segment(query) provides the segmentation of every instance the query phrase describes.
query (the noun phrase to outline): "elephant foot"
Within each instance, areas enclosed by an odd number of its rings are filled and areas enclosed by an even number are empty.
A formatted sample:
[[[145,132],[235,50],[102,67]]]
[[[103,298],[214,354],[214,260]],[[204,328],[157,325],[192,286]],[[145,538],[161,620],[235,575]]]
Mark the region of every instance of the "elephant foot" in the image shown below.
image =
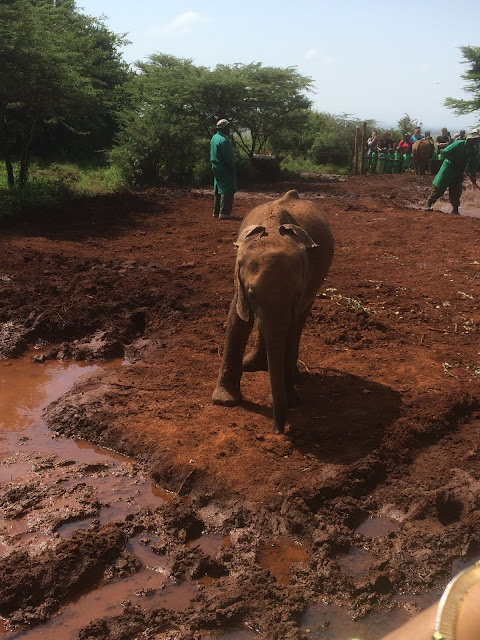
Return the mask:
[[[243,362],[243,370],[248,372],[259,371],[268,371],[268,364],[266,354],[258,351],[252,351],[244,357]]]
[[[279,424],[275,422],[274,421],[273,433],[277,435],[285,433],[284,432],[284,424]]]
[[[214,405],[229,406],[235,406],[241,403],[242,397],[240,393],[233,393],[227,390],[226,388],[219,385],[214,391],[212,397],[212,401]]]

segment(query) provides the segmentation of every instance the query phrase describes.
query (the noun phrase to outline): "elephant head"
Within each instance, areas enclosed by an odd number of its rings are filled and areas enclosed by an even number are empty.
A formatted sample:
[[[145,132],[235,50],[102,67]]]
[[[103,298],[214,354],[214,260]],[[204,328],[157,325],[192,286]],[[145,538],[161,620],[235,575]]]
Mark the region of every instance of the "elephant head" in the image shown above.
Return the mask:
[[[304,279],[306,268],[306,251],[319,247],[302,228],[293,224],[280,224],[277,234],[268,233],[263,225],[251,225],[243,229],[235,243],[238,251],[235,274],[235,281],[237,296],[236,310],[239,317],[247,323],[252,312],[260,319],[280,308],[285,312],[290,303],[296,302],[298,308],[304,285]],[[282,242],[283,237],[295,238],[295,243]],[[261,243],[252,242],[253,238],[263,238]]]

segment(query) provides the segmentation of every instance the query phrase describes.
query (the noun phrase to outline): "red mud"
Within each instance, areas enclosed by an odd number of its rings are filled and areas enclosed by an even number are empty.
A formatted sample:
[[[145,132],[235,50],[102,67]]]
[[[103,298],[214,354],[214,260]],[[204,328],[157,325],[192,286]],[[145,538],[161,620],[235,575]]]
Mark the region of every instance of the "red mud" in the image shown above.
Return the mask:
[[[432,180],[429,176],[398,175],[334,179],[320,178],[297,184],[278,184],[236,196],[234,221],[213,220],[211,194],[160,189],[81,201],[26,216],[19,224],[2,229],[0,256],[0,352],[6,358],[19,357],[29,343],[51,343],[46,357],[87,361],[124,356],[132,366],[107,367],[85,378],[46,412],[50,427],[66,436],[79,437],[135,458],[174,499],[155,509],[147,509],[121,523],[81,531],[35,559],[19,552],[0,559],[0,614],[12,624],[31,625],[47,620],[64,604],[123,572],[133,574],[142,565],[128,551],[127,541],[136,535],[154,535],[169,579],[184,583],[203,580],[182,612],[166,605],[149,607],[129,601],[123,611],[86,625],[79,638],[202,638],[245,628],[260,632],[262,638],[293,640],[310,636],[301,620],[308,606],[326,601],[357,619],[372,612],[414,612],[421,605],[420,594],[437,594],[449,579],[454,564],[480,555],[479,387],[480,373],[480,219],[422,210]],[[316,202],[329,217],[337,244],[334,262],[306,326],[301,344],[298,387],[303,403],[289,414],[285,436],[273,436],[268,379],[265,373],[245,373],[242,382],[244,405],[233,408],[214,407],[210,401],[220,362],[225,320],[233,289],[234,242],[241,219],[251,208],[292,188]],[[266,545],[296,545],[303,552],[286,558],[288,576],[264,558]],[[202,530],[229,544],[218,544],[208,553],[197,543]],[[480,210],[471,189],[462,196],[471,215]],[[378,518],[372,528],[361,523]]]

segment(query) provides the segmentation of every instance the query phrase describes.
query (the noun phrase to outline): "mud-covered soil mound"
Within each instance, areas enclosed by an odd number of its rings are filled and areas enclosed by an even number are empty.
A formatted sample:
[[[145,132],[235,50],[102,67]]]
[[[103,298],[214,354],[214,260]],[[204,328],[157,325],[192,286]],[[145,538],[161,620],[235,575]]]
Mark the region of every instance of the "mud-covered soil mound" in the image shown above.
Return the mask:
[[[169,575],[179,582],[209,577],[183,613],[128,602],[121,615],[98,620],[81,630],[81,638],[188,637],[248,626],[267,638],[296,639],[309,636],[300,621],[307,606],[321,599],[348,609],[352,617],[403,607],[414,612],[420,593],[438,593],[458,563],[480,556],[479,439],[480,219],[422,210],[432,182],[429,176],[400,175],[314,180],[295,185],[279,184],[236,196],[234,221],[212,219],[210,193],[166,190],[92,199],[34,213],[2,233],[0,256],[0,351],[4,357],[19,356],[32,343],[48,345],[38,360],[124,358],[130,366],[110,367],[81,380],[74,389],[48,408],[49,427],[63,435],[83,438],[133,457],[176,499],[163,508],[144,512],[115,527],[98,528],[56,548],[42,560],[22,555],[0,559],[0,615],[23,623],[43,621],[80,590],[93,588],[121,562],[132,573],[137,565],[125,559],[125,541],[131,535],[159,536]],[[267,373],[245,373],[242,380],[243,405],[229,409],[210,404],[223,348],[224,325],[233,290],[234,242],[243,215],[265,200],[279,196],[293,186],[320,206],[329,218],[337,244],[333,265],[308,319],[300,349],[298,388],[302,403],[289,413],[285,436],[273,435]],[[230,536],[230,543],[209,556],[187,545],[204,531]],[[280,548],[282,543],[300,545],[305,554],[300,561],[279,556],[283,574],[264,558],[265,545]],[[24,498],[9,493],[4,500],[12,518]],[[467,188],[462,201],[475,211],[475,192]],[[78,566],[69,565],[74,550]]]

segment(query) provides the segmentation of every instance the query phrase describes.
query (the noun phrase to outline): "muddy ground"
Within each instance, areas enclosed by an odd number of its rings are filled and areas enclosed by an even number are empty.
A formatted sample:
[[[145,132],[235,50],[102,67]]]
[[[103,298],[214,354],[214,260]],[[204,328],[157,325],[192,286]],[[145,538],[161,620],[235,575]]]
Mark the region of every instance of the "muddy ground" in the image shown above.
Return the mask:
[[[0,254],[0,355],[16,359],[32,344],[50,345],[40,360],[50,358],[88,360],[124,358],[132,365],[108,367],[86,377],[46,411],[50,428],[63,435],[79,437],[134,458],[173,499],[156,508],[145,508],[121,522],[92,526],[34,556],[20,548],[0,559],[0,613],[14,630],[45,622],[66,603],[104,581],[140,568],[125,546],[132,535],[157,535],[155,551],[164,558],[169,576],[179,582],[207,577],[185,610],[148,609],[129,601],[121,615],[100,619],[82,629],[79,638],[198,638],[248,627],[268,639],[296,640],[310,636],[301,619],[308,605],[321,600],[344,608],[352,618],[403,608],[410,616],[420,607],[420,594],[437,594],[458,565],[480,556],[480,396],[480,220],[472,215],[452,216],[444,198],[431,213],[422,210],[432,182],[429,176],[389,175],[366,177],[315,177],[296,184],[270,184],[236,195],[234,221],[213,220],[210,192],[160,189],[78,201],[44,211],[32,211],[19,222],[2,228]],[[306,326],[301,345],[298,386],[303,403],[289,414],[285,436],[273,435],[268,380],[265,372],[243,374],[244,405],[230,409],[210,404],[223,346],[224,324],[233,289],[234,246],[241,218],[252,208],[293,188],[317,203],[329,218],[336,241],[335,260]],[[21,491],[6,482],[0,492],[0,508],[5,519],[35,508],[35,490]],[[211,555],[188,543],[204,532],[230,537]],[[480,214],[480,197],[468,186],[461,201]],[[291,550],[269,562],[264,554],[283,545]],[[95,503],[86,493],[82,505]]]

